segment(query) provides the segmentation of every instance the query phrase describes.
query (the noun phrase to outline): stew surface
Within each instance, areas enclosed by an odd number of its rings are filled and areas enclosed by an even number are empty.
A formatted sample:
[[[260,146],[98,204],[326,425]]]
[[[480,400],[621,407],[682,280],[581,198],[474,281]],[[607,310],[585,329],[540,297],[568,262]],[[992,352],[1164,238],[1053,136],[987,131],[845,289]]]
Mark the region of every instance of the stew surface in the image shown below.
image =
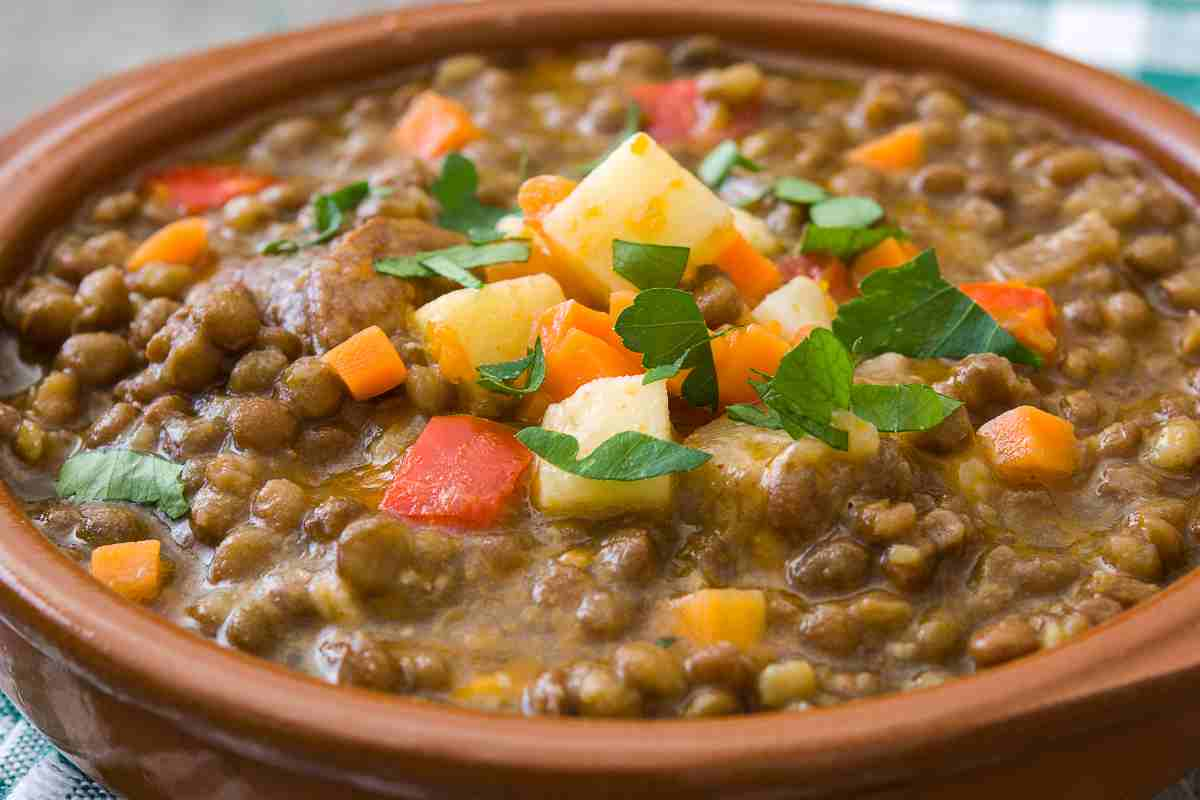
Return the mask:
[[[1196,471],[1200,463],[1200,226],[1193,206],[1140,157],[1037,113],[997,103],[946,77],[852,69],[736,50],[710,37],[499,56],[462,55],[384,81],[310,99],[184,149],[91,199],[4,297],[0,358],[0,474],[46,536],[120,594],[199,634],[332,681],[523,714],[670,717],[806,708],[931,685],[1062,644],[1160,590],[1196,564]]]

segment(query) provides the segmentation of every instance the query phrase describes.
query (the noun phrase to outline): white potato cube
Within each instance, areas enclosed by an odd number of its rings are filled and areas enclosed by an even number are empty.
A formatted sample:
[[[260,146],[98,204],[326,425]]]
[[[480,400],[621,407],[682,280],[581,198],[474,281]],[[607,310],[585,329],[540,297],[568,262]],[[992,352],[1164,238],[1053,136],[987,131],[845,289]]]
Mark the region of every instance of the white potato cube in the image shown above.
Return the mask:
[[[673,436],[669,415],[666,381],[643,386],[641,376],[625,377],[596,379],[584,385],[568,398],[549,407],[543,418],[543,428],[574,436],[580,443],[578,458],[582,458],[612,436],[625,431],[635,431],[670,441]],[[538,457],[534,472],[533,503],[546,514],[601,518],[631,511],[667,511],[671,504],[673,484],[671,475],[630,482],[593,480],[572,475]]]
[[[450,350],[457,356],[465,356],[471,370],[483,364],[513,360],[524,356],[528,347],[533,323],[545,310],[565,299],[559,283],[545,273],[490,283],[479,289],[466,288],[448,293],[426,304],[417,310],[415,315],[418,327],[439,363],[450,358]],[[453,380],[470,379],[455,366],[444,371]]]
[[[712,262],[734,238],[733,216],[728,206],[695,176],[679,164],[649,136],[641,132],[629,138],[613,152],[543,219],[543,229],[561,252],[573,261],[572,267],[580,273],[580,282],[587,287],[595,302],[604,304],[610,292],[636,288],[612,270],[612,244],[615,238],[640,243],[690,247],[689,268]]]
[[[757,251],[766,256],[771,256],[783,250],[783,244],[772,233],[763,219],[741,208],[731,207],[735,228]]]
[[[804,326],[814,325],[828,328],[832,325],[834,307],[824,289],[813,279],[803,276],[797,276],[765,297],[752,312],[752,319],[761,323],[777,322],[786,338],[793,339]]]

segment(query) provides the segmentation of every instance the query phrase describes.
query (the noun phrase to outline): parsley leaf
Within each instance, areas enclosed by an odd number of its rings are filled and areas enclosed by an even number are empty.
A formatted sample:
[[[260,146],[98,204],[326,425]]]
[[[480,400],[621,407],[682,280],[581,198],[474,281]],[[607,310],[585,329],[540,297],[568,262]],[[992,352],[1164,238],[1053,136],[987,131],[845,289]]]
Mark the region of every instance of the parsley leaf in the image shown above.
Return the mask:
[[[853,379],[854,363],[846,349],[827,328],[817,328],[783,358],[776,374],[770,381],[770,390],[785,398],[795,412],[818,423],[830,423],[832,411],[849,408],[850,388]],[[775,407],[768,401],[768,407]]]
[[[481,236],[486,238],[500,219],[514,212],[510,209],[499,208],[482,204],[477,198],[478,174],[473,161],[459,153],[450,153],[444,160],[440,174],[429,190],[441,207],[437,222],[440,226],[469,235],[475,241],[480,241]]]
[[[421,252],[407,256],[379,259],[374,262],[374,267],[377,272],[403,278],[426,278],[438,275],[454,280],[470,288],[477,288],[483,284],[467,270],[498,263],[527,261],[530,256],[530,244],[522,240],[504,240],[484,245],[460,245],[434,251]]]
[[[613,269],[640,289],[663,288],[672,288],[678,285],[683,276],[690,253],[689,247],[635,243],[614,238],[612,247]]]
[[[605,160],[623,143],[641,130],[643,114],[639,105],[635,102],[631,102],[626,110],[626,114],[623,128],[616,136],[602,155],[594,160],[579,167],[575,170],[577,177],[585,177]]]
[[[735,176],[725,180],[720,191],[721,196],[728,204],[740,208],[745,208],[759,201],[771,191],[771,185],[757,178],[751,177]]]
[[[768,408],[750,404],[735,404],[727,407],[726,412],[730,419],[763,428],[775,430],[783,430],[782,421],[778,413]]]
[[[365,181],[359,181],[348,185],[334,192],[318,196],[314,201],[316,229],[316,236],[308,245],[325,243],[335,237],[343,224],[344,214],[354,210],[370,193],[370,185]]]
[[[776,196],[789,203],[807,205],[819,203],[827,199],[828,195],[824,188],[817,184],[803,179],[792,177],[782,177],[776,181],[773,190]]]
[[[826,253],[842,259],[848,259],[875,246],[887,238],[908,239],[907,234],[899,228],[889,227],[865,228],[837,227],[823,227],[811,223],[806,226],[800,249],[802,253]]]
[[[936,254],[927,249],[907,264],[891,269],[879,270],[866,277],[860,286],[861,296],[842,305],[833,324],[834,333],[855,355],[868,356],[891,352],[916,358],[961,358],[972,354],[989,352],[1001,355],[1016,363],[1040,367],[1042,362],[1038,355],[1021,344],[969,297],[941,277]]]
[[[819,226],[828,227],[866,228],[881,219],[884,214],[882,207],[873,199],[865,197],[835,197],[818,202],[809,209],[810,220]]]
[[[958,408],[962,402],[938,393],[926,385],[918,384],[885,385],[863,384],[854,384],[851,391],[851,408],[857,416],[873,424],[878,430],[886,432],[919,431],[934,427]]]
[[[546,376],[546,363],[540,336],[525,357],[513,361],[482,365],[476,368],[479,375],[477,383],[487,390],[506,395],[519,396],[527,395],[537,391],[542,385]],[[528,379],[523,387],[513,385],[520,377],[528,372]]]
[[[295,253],[301,249],[325,243],[334,238],[339,232],[343,224],[345,214],[357,208],[373,192],[367,181],[359,181],[347,185],[333,192],[316,196],[313,200],[315,235],[311,240],[302,242],[286,239],[274,240],[259,247],[259,253],[265,255],[281,255]],[[390,189],[385,187],[375,191],[376,195],[381,196],[392,193]]]
[[[761,171],[762,166],[740,154],[737,143],[731,139],[726,139],[719,144],[704,157],[697,169],[697,174],[704,183],[715,189],[720,187],[735,166],[740,166],[752,172]]]
[[[56,486],[58,497],[79,501],[127,501],[154,506],[174,520],[188,514],[189,506],[180,477],[184,467],[157,456],[124,449],[87,450],[72,456],[62,466]]]
[[[673,367],[675,372],[657,371],[653,373],[668,377],[686,367],[692,370],[684,382],[682,389],[684,399],[694,406],[716,409],[718,404],[717,378],[708,329],[692,293],[670,288],[653,288],[638,293],[633,303],[620,314],[614,327],[627,348],[643,354],[642,365],[649,370],[659,367]]]
[[[694,469],[711,459],[711,454],[634,431],[624,431],[609,438],[582,459],[578,459],[580,444],[573,436],[538,427],[529,427],[520,431],[516,436],[527,448],[551,464],[569,473],[590,479],[620,481],[636,481]]]

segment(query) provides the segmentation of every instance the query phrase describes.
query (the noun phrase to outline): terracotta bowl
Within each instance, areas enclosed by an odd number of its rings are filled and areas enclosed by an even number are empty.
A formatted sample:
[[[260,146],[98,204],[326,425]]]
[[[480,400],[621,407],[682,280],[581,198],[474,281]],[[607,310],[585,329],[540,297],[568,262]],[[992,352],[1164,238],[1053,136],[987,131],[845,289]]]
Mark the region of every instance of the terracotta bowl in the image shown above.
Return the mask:
[[[759,714],[714,721],[606,722],[493,716],[359,690],[334,687],[200,639],[107,592],[39,535],[0,487],[0,688],[88,773],[131,798],[470,797],[783,797],[1110,798],[1148,797],[1200,760],[1192,733],[1200,729],[1200,580],[1189,578],[1074,644],[943,686],[801,714]],[[77,199],[159,151],[272,103],[306,91],[464,50],[555,45],[590,39],[716,32],[729,40],[855,62],[948,71],[991,94],[1040,108],[1143,153],[1194,195],[1200,193],[1200,117],[1144,88],[1022,44],[978,32],[852,8],[779,2],[698,3],[669,0],[519,0],[502,4],[443,7],[381,15],[202,53],[108,79],[56,106],[0,140],[0,281],[24,267],[44,233],[63,221]]]

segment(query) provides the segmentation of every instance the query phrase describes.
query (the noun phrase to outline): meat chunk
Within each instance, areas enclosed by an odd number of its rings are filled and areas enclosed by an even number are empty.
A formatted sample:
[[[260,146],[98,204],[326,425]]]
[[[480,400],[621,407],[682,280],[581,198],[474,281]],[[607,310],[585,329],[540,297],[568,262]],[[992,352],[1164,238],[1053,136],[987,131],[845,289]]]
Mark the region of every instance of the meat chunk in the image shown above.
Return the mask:
[[[999,280],[1018,280],[1037,285],[1047,285],[1063,280],[1082,267],[1116,256],[1119,251],[1120,235],[1099,210],[1085,213],[1070,225],[1053,233],[1038,236],[1024,244],[996,255],[989,264],[989,269]]]
[[[685,441],[686,446],[710,452],[714,457],[698,469],[682,474],[680,478],[681,505],[688,517],[704,523],[706,527],[719,528],[730,526],[750,527],[760,523],[766,518],[767,492],[762,480],[768,463],[788,446],[791,440],[787,434],[746,425],[723,417],[696,430]]]
[[[417,288],[412,282],[374,272],[373,261],[462,244],[463,236],[416,219],[393,219],[376,216],[343,236],[326,255],[312,259],[305,253],[287,259],[261,258],[248,262],[241,270],[232,270],[219,277],[219,281],[241,282],[250,290],[268,323],[277,325],[302,338],[320,355],[364,328],[377,324],[390,335],[404,330],[412,308],[419,300]]]
[[[1017,406],[1037,403],[1038,391],[1029,380],[1017,374],[1010,362],[1001,356],[986,353],[968,356],[955,365],[947,379],[935,385],[934,389],[940,393],[961,401],[976,421],[984,421]]]

